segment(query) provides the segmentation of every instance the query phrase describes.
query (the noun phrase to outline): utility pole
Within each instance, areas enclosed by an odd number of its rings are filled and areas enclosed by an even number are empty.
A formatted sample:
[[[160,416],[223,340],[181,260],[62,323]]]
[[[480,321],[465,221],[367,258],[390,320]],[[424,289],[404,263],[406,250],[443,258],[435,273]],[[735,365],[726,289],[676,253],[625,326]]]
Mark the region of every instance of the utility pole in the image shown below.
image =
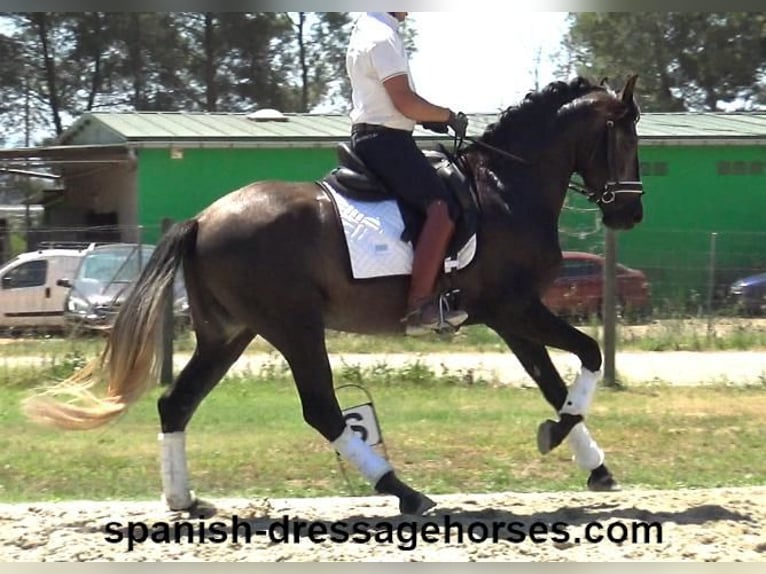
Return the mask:
[[[603,376],[604,384],[608,386],[617,386],[616,373],[616,333],[617,311],[616,274],[617,244],[616,231],[606,228],[605,233],[605,244],[603,278],[604,284],[602,306],[604,366]]]

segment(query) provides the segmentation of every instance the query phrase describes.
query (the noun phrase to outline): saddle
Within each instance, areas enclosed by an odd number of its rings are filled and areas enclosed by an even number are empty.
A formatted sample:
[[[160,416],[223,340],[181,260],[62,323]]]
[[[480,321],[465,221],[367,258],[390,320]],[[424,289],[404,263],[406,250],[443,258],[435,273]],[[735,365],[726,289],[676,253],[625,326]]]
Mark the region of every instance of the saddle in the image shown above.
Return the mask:
[[[382,182],[367,168],[362,160],[353,151],[348,143],[342,141],[337,147],[339,165],[324,177],[319,183],[330,186],[339,194],[357,201],[374,202],[395,199],[399,208],[404,226],[401,236],[402,241],[416,243],[426,216],[402,200],[384,186]],[[479,216],[478,202],[474,187],[469,179],[452,160],[448,151],[425,150],[424,154],[455,199],[460,208],[460,213],[455,223],[456,230],[447,252],[448,256],[454,257],[476,233]]]

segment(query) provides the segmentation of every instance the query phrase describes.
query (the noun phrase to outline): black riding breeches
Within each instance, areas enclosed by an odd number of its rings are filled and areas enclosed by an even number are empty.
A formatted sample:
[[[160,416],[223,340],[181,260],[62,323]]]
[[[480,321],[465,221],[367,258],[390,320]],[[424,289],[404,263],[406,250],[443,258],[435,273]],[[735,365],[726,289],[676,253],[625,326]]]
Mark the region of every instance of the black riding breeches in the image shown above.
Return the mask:
[[[453,222],[459,214],[459,206],[417,145],[411,133],[407,131],[363,124],[352,129],[351,144],[354,152],[390,191],[407,203],[424,213],[431,202],[438,200],[446,202]]]

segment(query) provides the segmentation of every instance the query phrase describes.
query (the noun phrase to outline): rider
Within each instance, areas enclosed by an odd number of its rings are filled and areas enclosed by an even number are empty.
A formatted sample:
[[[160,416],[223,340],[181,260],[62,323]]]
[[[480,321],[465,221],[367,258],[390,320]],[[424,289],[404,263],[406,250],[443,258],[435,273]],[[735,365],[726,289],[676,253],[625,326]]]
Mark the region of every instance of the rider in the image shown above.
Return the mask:
[[[428,128],[446,133],[448,125],[459,138],[465,137],[467,119],[465,115],[430,103],[416,93],[409,69],[408,56],[398,29],[399,24],[405,20],[408,12],[367,12],[358,18],[353,29],[346,54],[346,65],[352,88],[352,149],[382,182],[402,199],[425,213],[426,219],[416,243],[405,318],[406,333],[412,335],[451,327],[458,327],[468,318],[465,311],[440,307],[440,298],[434,292],[439,272],[443,265],[449,243],[454,233],[458,211],[456,203],[415,142],[411,132],[417,122]]]

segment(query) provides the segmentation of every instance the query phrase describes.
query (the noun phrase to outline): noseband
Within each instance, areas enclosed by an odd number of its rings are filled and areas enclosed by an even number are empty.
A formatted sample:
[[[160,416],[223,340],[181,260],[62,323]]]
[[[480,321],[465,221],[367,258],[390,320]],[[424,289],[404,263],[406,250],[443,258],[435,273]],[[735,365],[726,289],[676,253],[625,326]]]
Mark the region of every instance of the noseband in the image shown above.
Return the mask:
[[[620,180],[618,175],[614,156],[616,147],[616,135],[614,129],[614,120],[608,120],[606,125],[607,127],[607,156],[609,179],[601,190],[592,190],[586,186],[575,182],[570,182],[569,187],[574,190],[586,196],[588,200],[600,205],[607,205],[614,202],[618,194],[638,194],[639,197],[644,194],[642,181]]]

